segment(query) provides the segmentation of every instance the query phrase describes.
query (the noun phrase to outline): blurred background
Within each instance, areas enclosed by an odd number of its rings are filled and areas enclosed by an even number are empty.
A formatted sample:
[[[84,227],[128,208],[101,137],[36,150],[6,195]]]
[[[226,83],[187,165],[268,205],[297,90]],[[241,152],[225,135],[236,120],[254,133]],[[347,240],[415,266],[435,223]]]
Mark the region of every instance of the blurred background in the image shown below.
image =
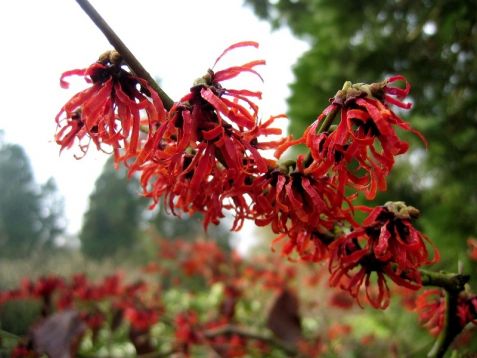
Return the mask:
[[[263,70],[264,84],[258,84],[263,92],[262,116],[287,112],[290,119],[288,131],[297,137],[313,121],[344,82],[376,82],[396,73],[404,75],[412,84],[411,99],[414,109],[401,115],[425,135],[429,143],[428,148],[413,135],[406,139],[412,143],[410,152],[401,158],[388,181],[389,189],[375,200],[376,205],[391,200],[401,200],[420,209],[422,214],[417,226],[440,248],[442,262],[437,267],[456,272],[458,263],[474,275],[477,267],[468,258],[467,240],[477,235],[477,1],[428,1],[386,0],[382,1],[304,0],[153,1],[97,0],[92,3],[172,98],[177,99],[186,93],[193,80],[203,74],[225,47],[237,41],[254,39],[262,45],[253,58],[265,58],[268,64]],[[69,274],[79,270],[105,274],[120,266],[137,267],[156,255],[150,239],[151,232],[164,238],[193,239],[206,236],[217,239],[224,248],[234,247],[249,255],[268,250],[270,238],[266,232],[256,233],[250,224],[242,235],[230,235],[225,224],[203,233],[199,217],[176,219],[159,208],[150,212],[147,200],[139,198],[138,182],[127,180],[124,172],[114,170],[107,154],[90,151],[82,160],[75,160],[73,151],[60,152],[53,139],[55,131],[54,117],[61,107],[82,85],[61,91],[58,80],[63,71],[86,67],[111,46],[74,1],[18,1],[0,2],[1,75],[0,100],[0,288],[12,287],[23,276],[35,277],[50,272]],[[381,328],[386,325],[377,319]]]

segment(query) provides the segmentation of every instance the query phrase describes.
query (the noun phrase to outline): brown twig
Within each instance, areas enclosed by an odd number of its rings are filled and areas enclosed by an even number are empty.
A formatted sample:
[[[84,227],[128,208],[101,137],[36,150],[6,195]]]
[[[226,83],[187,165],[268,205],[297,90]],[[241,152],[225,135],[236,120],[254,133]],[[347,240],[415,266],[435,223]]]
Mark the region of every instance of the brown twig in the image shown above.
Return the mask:
[[[442,288],[448,291],[455,291],[459,292],[465,289],[465,284],[470,280],[470,275],[465,274],[461,274],[441,272],[434,272],[421,269],[421,278],[423,286],[433,286]]]
[[[210,339],[216,337],[226,335],[236,335],[245,338],[260,341],[267,344],[271,345],[283,351],[289,356],[293,356],[297,355],[296,349],[272,337],[263,335],[253,332],[244,329],[236,326],[231,325],[227,325],[214,329],[208,330],[203,333],[203,336]]]
[[[111,44],[120,54],[127,65],[135,75],[147,81],[151,87],[155,90],[161,99],[165,108],[169,111],[175,102],[165,93],[128,48],[112,29],[109,25],[89,2],[88,0],[75,0],[105,36]]]

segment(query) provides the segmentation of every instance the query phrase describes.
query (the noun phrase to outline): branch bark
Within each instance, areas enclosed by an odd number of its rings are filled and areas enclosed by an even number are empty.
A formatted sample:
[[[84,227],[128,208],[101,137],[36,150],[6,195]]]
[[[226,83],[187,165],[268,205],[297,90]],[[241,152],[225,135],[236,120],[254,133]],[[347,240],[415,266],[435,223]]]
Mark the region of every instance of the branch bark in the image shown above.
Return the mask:
[[[421,269],[421,278],[423,286],[431,286],[443,288],[447,291],[455,291],[459,292],[465,290],[465,285],[470,279],[470,275],[466,274],[461,274],[441,272],[434,272]]]
[[[75,0],[83,10],[90,18],[115,49],[120,54],[127,65],[135,75],[147,81],[151,87],[155,90],[161,99],[165,108],[169,111],[175,102],[166,94],[133,54],[108,24],[91,4],[88,0]]]
[[[292,347],[288,345],[283,343],[275,338],[248,331],[236,326],[231,325],[227,325],[216,329],[206,331],[203,333],[204,337],[209,338],[213,338],[218,336],[227,335],[237,335],[244,338],[260,341],[273,346],[285,352],[289,356],[293,356],[297,355],[297,351]]]

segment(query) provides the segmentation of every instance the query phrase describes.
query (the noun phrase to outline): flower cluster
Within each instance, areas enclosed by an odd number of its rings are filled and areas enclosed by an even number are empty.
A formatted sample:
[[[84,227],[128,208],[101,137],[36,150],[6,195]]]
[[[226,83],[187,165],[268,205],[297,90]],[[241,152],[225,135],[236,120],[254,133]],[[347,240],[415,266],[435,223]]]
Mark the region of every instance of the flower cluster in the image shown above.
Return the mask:
[[[419,132],[414,130],[388,106],[392,104],[405,109],[409,109],[411,105],[402,101],[409,93],[411,87],[403,76],[397,75],[382,82],[369,85],[360,83],[354,85],[347,81],[342,90],[338,91],[328,107],[323,111],[315,122],[308,127],[301,141],[309,148],[313,160],[308,170],[319,176],[330,172],[334,182],[341,192],[347,184],[364,193],[367,199],[375,198],[377,191],[386,191],[386,178],[395,163],[394,157],[408,151],[409,145],[397,136],[396,127],[415,133],[425,142],[425,140]],[[397,81],[402,81],[406,84],[404,89],[391,85]],[[332,129],[331,124],[336,116],[340,117],[339,123]]]
[[[252,261],[247,261],[236,253],[222,249],[213,241],[198,240],[194,242],[159,240],[158,259],[146,265],[143,270],[144,282],[125,283],[122,274],[108,276],[96,283],[91,281],[83,274],[77,274],[68,279],[53,275],[33,279],[24,279],[18,288],[0,292],[0,309],[4,309],[6,304],[12,301],[28,299],[37,300],[43,307],[42,316],[35,326],[39,326],[53,316],[74,311],[87,331],[79,340],[92,338],[91,344],[100,346],[105,331],[128,340],[136,348],[136,354],[158,352],[168,336],[172,352],[186,356],[193,356],[196,349],[212,349],[224,357],[243,357],[255,353],[261,356],[272,349],[267,335],[265,340],[260,335],[248,336],[241,333],[247,331],[241,328],[240,306],[259,299],[268,299],[297,283],[289,279],[296,276],[296,266],[278,258],[257,257]],[[215,297],[205,315],[195,304],[187,309],[176,303],[178,292],[188,297],[194,297],[199,287]],[[20,340],[12,355],[18,357],[33,357],[38,348],[34,337]],[[221,293],[217,297],[217,288]]]
[[[417,297],[415,307],[416,312],[418,313],[421,324],[428,329],[431,334],[435,336],[439,335],[444,328],[446,317],[446,303],[445,294],[442,289],[431,289],[425,291]],[[456,311],[459,328],[461,330],[469,323],[477,324],[477,295],[473,295],[469,293],[464,292],[459,295],[457,302],[457,309]]]
[[[90,282],[84,274],[76,274],[69,282],[58,276],[48,276],[42,277],[35,281],[24,279],[20,287],[12,290],[0,292],[0,305],[12,300],[33,299],[39,299],[42,303],[42,315],[46,316],[55,311],[61,311],[80,307],[84,305],[94,305],[93,309],[83,314],[82,318],[92,330],[98,330],[105,321],[107,317],[99,310],[101,302],[111,302],[118,316],[133,326],[142,328],[149,327],[159,319],[158,310],[145,312],[143,308],[145,303],[143,294],[147,289],[147,285],[140,281],[130,284],[124,284],[122,275],[118,274],[105,277],[101,282],[97,283]]]
[[[350,218],[349,213],[341,207],[341,199],[327,177],[317,177],[306,174],[303,164],[303,157],[299,157],[295,167],[290,173],[277,169],[258,179],[254,183],[254,191],[252,195],[254,199],[253,210],[253,217],[258,227],[270,224],[274,233],[279,234],[274,243],[285,239],[286,243],[282,246],[282,253],[288,256],[295,250],[303,261],[319,262],[328,256],[328,245],[332,239],[330,235],[338,221]]]
[[[228,81],[244,74],[249,74],[262,80],[256,69],[266,62],[257,60],[219,70],[209,69],[172,108],[166,110],[154,90],[143,80],[134,76],[124,68],[121,57],[115,52],[109,52],[86,70],[67,71],[61,78],[74,74],[83,76],[92,86],[76,95],[63,107],[57,117],[59,129],[56,138],[62,149],[70,147],[77,138],[83,151],[88,147],[84,140],[92,141],[100,148],[106,146],[113,149],[116,165],[122,163],[128,167],[130,175],[139,174],[144,196],[152,199],[152,208],[162,199],[173,214],[203,214],[205,229],[210,224],[218,224],[228,210],[235,218],[231,230],[239,230],[246,219],[251,219],[259,226],[269,226],[277,236],[273,243],[281,245],[281,253],[290,258],[315,263],[331,257],[332,284],[344,286],[356,298],[364,282],[368,298],[375,307],[386,308],[389,298],[389,290],[384,276],[390,277],[396,284],[414,288],[420,287],[419,267],[436,261],[439,255],[430,260],[426,246],[427,239],[412,226],[412,214],[396,213],[387,206],[375,208],[361,226],[355,221],[353,201],[360,191],[370,200],[386,188],[386,179],[395,162],[395,157],[406,152],[410,146],[398,137],[397,128],[413,132],[425,142],[424,137],[390,109],[391,104],[407,110],[411,105],[403,101],[411,89],[404,76],[394,76],[382,82],[371,84],[353,84],[349,82],[330,100],[330,104],[307,129],[301,138],[279,137],[282,131],[274,126],[275,120],[285,116],[279,115],[262,121],[257,103],[262,92],[230,87]],[[301,155],[292,161],[281,161],[286,149],[301,143],[309,149],[309,155]],[[258,47],[258,43],[247,41],[229,46],[217,59],[213,68],[231,51],[246,47]],[[374,271],[377,276],[378,291],[375,297],[371,292],[371,275]],[[268,158],[263,150],[274,150],[275,159]],[[340,233],[351,229],[351,233],[340,237]]]
[[[126,158],[137,155],[139,150],[140,126],[143,121],[148,124],[151,128],[157,125],[165,117],[165,110],[157,94],[146,81],[133,75],[122,68],[122,58],[116,51],[109,51],[100,56],[98,61],[85,69],[78,69],[65,72],[61,77],[60,81],[62,88],[68,88],[69,83],[64,80],[71,75],[81,76],[92,86],[74,95],[61,109],[56,118],[58,129],[55,139],[62,149],[72,147],[77,139],[81,150],[85,155],[91,141],[100,149],[106,150],[113,149],[116,160],[120,160],[121,154]],[[124,153],[120,153],[119,148],[124,148]],[[146,115],[147,120],[142,119],[141,115]]]
[[[389,303],[390,292],[385,276],[401,286],[416,290],[421,287],[421,282],[419,268],[424,265],[431,264],[439,260],[439,253],[434,249],[434,256],[430,256],[426,245],[430,240],[412,226],[412,220],[418,216],[419,212],[413,207],[406,206],[403,202],[389,202],[383,206],[372,209],[362,225],[332,243],[331,248],[330,270],[332,274],[330,280],[332,286],[340,286],[350,292],[352,296],[357,297],[364,283],[366,290],[366,295],[371,304],[377,308],[386,308]],[[377,282],[377,292],[373,292],[372,281],[372,274],[375,273]]]
[[[254,255],[253,260],[240,257],[237,253],[221,249],[215,241],[198,240],[194,241],[168,240],[159,238],[157,258],[144,266],[140,274],[144,281],[127,283],[120,274],[108,276],[98,282],[92,282],[83,274],[77,274],[68,279],[55,276],[24,280],[17,288],[0,292],[0,309],[8,309],[7,302],[24,299],[36,299],[40,304],[49,308],[41,311],[44,316],[33,327],[41,326],[48,319],[74,310],[85,327],[81,340],[81,348],[70,348],[79,355],[90,349],[104,349],[104,337],[114,337],[116,344],[134,346],[137,355],[156,354],[167,356],[176,354],[193,357],[212,350],[222,357],[270,356],[276,353],[278,341],[287,343],[304,357],[318,357],[323,353],[344,354],[346,350],[356,349],[358,343],[376,348],[372,335],[362,336],[362,332],[353,325],[337,323],[345,310],[348,317],[363,314],[354,303],[354,299],[343,290],[324,290],[327,267],[307,263],[299,266],[276,255]],[[445,306],[444,297],[440,294],[421,301],[430,305],[422,317],[431,321],[433,325],[443,321]],[[459,302],[458,316],[465,322],[475,321],[477,304],[476,296],[462,295]],[[11,355],[18,357],[32,357],[39,348],[23,337]],[[316,321],[317,317],[328,317],[312,335],[301,327],[302,316]],[[260,335],[264,326],[259,324],[259,330],[251,329],[250,324],[265,319],[270,333]],[[383,349],[390,349],[382,340],[376,339]],[[283,350],[290,346],[282,345],[277,348]],[[263,309],[272,306],[268,313]],[[57,326],[64,321],[56,321]]]

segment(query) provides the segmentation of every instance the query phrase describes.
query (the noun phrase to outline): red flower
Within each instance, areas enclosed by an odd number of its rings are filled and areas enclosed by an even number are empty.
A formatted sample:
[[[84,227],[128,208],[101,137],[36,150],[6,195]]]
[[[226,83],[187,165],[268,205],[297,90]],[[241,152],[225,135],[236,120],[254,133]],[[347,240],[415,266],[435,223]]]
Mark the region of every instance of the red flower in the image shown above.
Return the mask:
[[[327,336],[328,336],[328,340],[332,341],[349,335],[352,331],[352,327],[350,325],[346,324],[336,323],[332,323],[328,329]]]
[[[412,220],[418,217],[419,211],[413,207],[407,206],[402,202],[389,202],[383,206],[372,209],[368,217],[364,220],[362,228],[356,230],[354,236],[358,233],[370,236],[373,240],[373,251],[377,259],[384,261],[394,261],[397,265],[397,274],[405,271],[409,269],[415,269],[423,265],[428,265],[437,262],[440,258],[437,249],[434,249],[434,255],[430,259],[426,244],[431,241],[420,232],[413,227]]]
[[[352,237],[350,238],[346,236],[332,243],[330,248],[331,252],[329,267],[331,273],[330,280],[330,285],[333,287],[338,285],[343,289],[348,291],[353,297],[358,299],[358,303],[361,305],[359,298],[360,291],[363,285],[365,286],[366,296],[371,304],[376,308],[384,309],[389,305],[390,299],[390,294],[389,289],[383,272],[392,272],[390,265],[381,262],[369,253],[369,242],[360,243]],[[377,289],[377,294],[371,284],[371,278],[373,273],[376,273]]]
[[[411,105],[400,101],[409,93],[410,85],[403,76],[395,76],[383,82],[370,85],[346,83],[344,88],[337,93],[332,102],[305,132],[302,138],[298,142],[304,143],[309,147],[313,161],[307,170],[318,175],[324,175],[330,171],[338,188],[343,192],[345,185],[351,185],[356,189],[364,192],[367,199],[374,199],[378,190],[386,191],[386,178],[394,164],[394,157],[407,151],[409,146],[406,142],[401,141],[396,132],[395,127],[410,131],[418,135],[425,143],[425,140],[419,132],[414,130],[388,107],[388,103],[408,109]],[[340,120],[336,128],[331,131],[322,131],[318,130],[324,123],[335,117],[340,112]],[[405,81],[405,89],[388,86],[395,81]]]
[[[196,81],[189,93],[173,106],[166,121],[156,130],[152,132],[130,171],[142,170],[141,183],[146,196],[151,197],[156,204],[162,195],[173,213],[177,209],[189,214],[199,212],[204,214],[204,226],[213,223],[217,224],[224,215],[223,209],[229,209],[236,215],[232,230],[239,230],[248,214],[248,205],[241,189],[253,176],[267,172],[269,162],[260,155],[259,150],[269,148],[276,142],[261,142],[257,137],[281,133],[278,129],[270,127],[276,116],[264,123],[258,122],[258,107],[253,100],[261,98],[261,93],[247,90],[238,90],[226,88],[222,85],[223,81],[231,79],[245,72],[249,72],[258,75],[254,68],[265,63],[261,59],[215,72],[211,70],[203,77]],[[217,59],[216,63],[230,50],[245,46],[259,46],[254,42],[241,42],[231,46]]]
[[[86,313],[86,312],[82,314],[82,318],[83,320],[92,331],[97,332],[103,325],[106,320],[106,317],[99,311],[93,311],[95,312]]]
[[[122,291],[123,293],[123,297],[134,297],[142,294],[146,291],[148,287],[146,283],[140,280],[138,280],[125,286],[124,287]]]
[[[443,329],[445,322],[445,314],[446,310],[445,295],[444,291],[440,289],[425,290],[421,295],[419,295],[416,301],[416,311],[418,312],[420,321],[429,331],[433,336],[437,336]]]
[[[459,297],[457,309],[457,315],[459,319],[459,323],[463,329],[468,323],[472,323],[477,325],[477,295],[473,295],[467,292],[462,292]]]
[[[296,274],[295,269],[291,268],[283,273],[283,270],[277,271],[273,269],[267,270],[261,274],[260,278],[263,282],[263,287],[267,289],[275,290],[280,291],[286,286],[288,281],[296,278]]]
[[[158,96],[145,80],[134,76],[121,67],[121,59],[118,53],[114,51],[110,51],[101,56],[98,61],[86,69],[80,69],[68,71],[62,74],[60,82],[62,87],[67,88],[68,84],[64,78],[74,75],[83,76],[86,82],[92,83],[92,86],[76,94],[64,105],[56,117],[58,131],[55,138],[62,150],[72,146],[77,137],[79,141],[81,151],[85,154],[88,148],[91,139],[99,149],[106,149],[103,145],[112,147],[117,161],[121,159],[119,148],[125,148],[124,159],[137,155],[139,147],[139,136],[141,121],[140,115],[143,111],[147,116],[147,122],[150,132],[164,118],[165,110]]]
[[[298,341],[297,348],[300,354],[300,356],[307,357],[318,357],[322,354],[327,351],[327,347],[326,345],[320,337],[317,337],[312,340],[308,341],[304,340],[303,339]]]
[[[316,177],[306,174],[303,164],[304,159],[301,155],[292,172],[288,173],[283,169],[276,169],[254,180],[251,186],[247,189],[253,200],[252,217],[258,226],[264,226],[270,224],[273,232],[280,235],[274,241],[288,240],[282,247],[283,255],[290,255],[295,249],[302,260],[317,262],[328,256],[327,246],[332,239],[330,234],[338,220],[350,219],[349,213],[341,207],[344,199],[331,183],[328,177]]]
[[[181,352],[188,356],[190,348],[190,345],[199,344],[201,340],[199,335],[196,331],[197,327],[196,326],[198,322],[198,318],[195,312],[185,312],[178,315],[175,319],[175,325],[176,329],[175,334],[176,343]]]
[[[352,298],[348,295],[341,291],[337,292],[333,292],[330,298],[329,303],[330,306],[345,310],[350,309],[354,306],[354,302]]]
[[[12,290],[4,291],[0,292],[0,306],[4,304],[13,300],[21,299],[27,297],[28,297],[23,290],[18,289],[14,289]]]
[[[124,309],[123,313],[126,320],[128,320],[132,327],[140,331],[146,331],[153,325],[157,322],[159,318],[159,314],[157,310],[150,308],[139,308],[131,305],[127,305]]]
[[[353,297],[357,298],[364,283],[367,298],[375,308],[386,308],[389,303],[390,294],[386,279],[386,275],[397,284],[415,290],[421,287],[420,273],[418,267],[434,263],[440,258],[436,249],[434,257],[430,258],[425,242],[429,240],[413,227],[411,221],[418,213],[417,209],[405,206],[402,202],[390,203],[373,209],[361,226],[331,244],[330,277],[330,285],[335,286],[339,285],[350,293]],[[373,272],[377,277],[377,293],[371,286]]]
[[[48,298],[52,296],[56,291],[64,287],[65,283],[63,279],[59,277],[55,276],[45,276],[41,277],[35,281],[32,281],[27,279],[22,281],[22,292],[27,296],[38,298]]]
[[[469,256],[472,260],[477,261],[477,239],[473,238],[469,238],[467,241],[468,246],[469,250]]]
[[[38,356],[31,346],[30,345],[26,345],[22,343],[18,343],[14,348],[10,354],[10,358],[34,358]]]
[[[218,336],[208,339],[208,343],[220,357],[235,358],[247,356],[247,340],[241,336],[232,334],[234,335],[224,335]]]
[[[103,282],[99,285],[98,289],[103,292],[101,292],[103,296],[111,296],[120,295],[123,291],[121,283],[122,279],[122,275],[118,273],[117,274],[106,276],[103,280]]]

